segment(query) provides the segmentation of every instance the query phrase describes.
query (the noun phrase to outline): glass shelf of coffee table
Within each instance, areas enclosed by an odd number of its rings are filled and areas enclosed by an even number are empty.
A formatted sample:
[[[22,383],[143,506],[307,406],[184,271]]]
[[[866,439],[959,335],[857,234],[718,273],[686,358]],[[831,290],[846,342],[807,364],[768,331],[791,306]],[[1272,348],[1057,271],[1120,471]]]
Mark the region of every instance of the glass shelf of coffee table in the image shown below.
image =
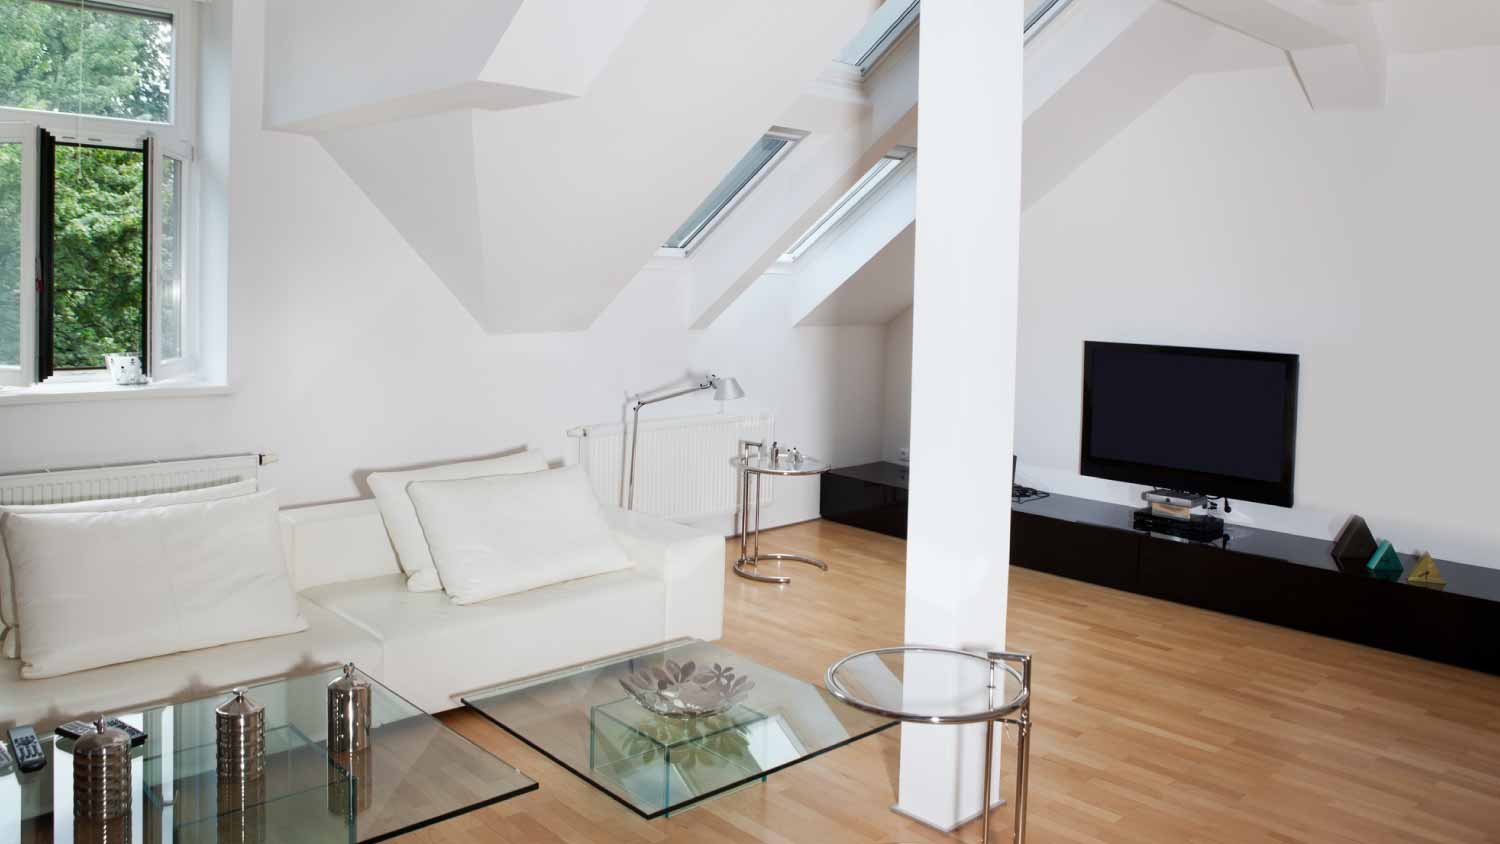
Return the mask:
[[[823,689],[754,662],[716,644],[685,639],[465,695],[463,703],[648,820],[670,814],[714,796],[765,780],[771,774],[895,725],[897,721],[865,712],[840,702]],[[699,717],[669,717],[651,713],[620,682],[643,672],[667,671],[691,666],[690,674],[746,677],[755,685],[724,713]]]
[[[326,688],[342,671],[332,670],[250,686],[248,696],[266,708],[266,766],[261,780],[242,784],[219,781],[216,771],[214,709],[229,696],[218,694],[187,702],[142,709],[116,716],[149,734],[145,744],[132,752],[132,812],[127,818],[103,824],[74,821],[72,784],[72,740],[39,731],[49,764],[37,772],[0,774],[0,844],[75,844],[122,841],[192,844],[199,842],[379,842],[536,789],[537,783],[362,673],[373,691],[370,749],[354,754],[329,753],[326,744]]]

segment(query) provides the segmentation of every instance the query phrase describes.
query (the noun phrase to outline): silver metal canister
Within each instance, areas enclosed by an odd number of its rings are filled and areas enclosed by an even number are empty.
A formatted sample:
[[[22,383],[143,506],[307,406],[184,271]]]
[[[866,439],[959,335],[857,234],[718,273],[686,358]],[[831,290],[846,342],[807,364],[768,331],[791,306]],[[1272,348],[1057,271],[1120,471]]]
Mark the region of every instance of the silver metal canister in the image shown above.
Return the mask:
[[[131,792],[130,737],[125,731],[109,726],[102,718],[95,721],[95,732],[83,736],[76,741],[73,751],[74,817],[94,821],[106,821],[128,816],[131,811]]]
[[[328,750],[333,753],[353,753],[366,750],[369,746],[369,734],[371,719],[371,688],[368,682],[359,678],[352,662],[343,666],[343,674],[329,684],[327,694]]]
[[[233,689],[234,697],[216,708],[217,760],[217,774],[221,781],[242,781],[259,779],[264,774],[265,734],[265,712],[263,707],[247,697],[245,688]]]

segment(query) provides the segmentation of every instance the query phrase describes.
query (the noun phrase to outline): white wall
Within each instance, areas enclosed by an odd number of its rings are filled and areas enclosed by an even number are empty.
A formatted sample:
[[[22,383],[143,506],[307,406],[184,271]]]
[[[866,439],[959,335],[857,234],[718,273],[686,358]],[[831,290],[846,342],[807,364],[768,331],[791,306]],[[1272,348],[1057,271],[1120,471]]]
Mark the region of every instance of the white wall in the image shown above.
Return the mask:
[[[754,286],[707,331],[686,330],[686,289],[648,274],[636,277],[587,332],[493,336],[486,333],[313,138],[261,131],[262,4],[238,2],[209,8],[235,16],[229,174],[230,380],[235,392],[225,397],[38,405],[0,409],[0,472],[247,451],[276,452],[282,461],[263,473],[287,505],[360,496],[356,472],[535,446],[555,460],[574,460],[576,447],[563,432],[578,424],[618,421],[626,393],[673,381],[692,368],[737,376],[749,396],[729,410],[775,412],[778,438],[840,465],[874,460],[880,451],[881,334],[879,328],[793,328],[784,311],[787,292],[776,278]],[[817,483],[781,485],[770,524],[817,516]],[[665,416],[714,411],[714,403],[683,399],[647,411]]]
[[[1275,350],[1302,355],[1296,510],[1237,504],[1232,520],[1317,536],[1332,536],[1350,511],[1366,516],[1374,532],[1404,549],[1429,548],[1441,557],[1500,567],[1500,522],[1493,517],[1494,480],[1500,468],[1493,437],[1500,404],[1495,391],[1495,209],[1500,190],[1499,48],[1393,56],[1387,108],[1357,113],[1312,112],[1293,75],[1283,68],[1194,76],[1166,97],[1025,214],[1016,444],[1024,481],[1051,490],[1133,503],[1140,488],[1077,476],[1082,342],[1091,339]]]
[[[913,319],[912,309],[908,308],[884,326],[883,335],[884,351],[881,450],[881,460],[900,461],[910,442],[912,337]]]

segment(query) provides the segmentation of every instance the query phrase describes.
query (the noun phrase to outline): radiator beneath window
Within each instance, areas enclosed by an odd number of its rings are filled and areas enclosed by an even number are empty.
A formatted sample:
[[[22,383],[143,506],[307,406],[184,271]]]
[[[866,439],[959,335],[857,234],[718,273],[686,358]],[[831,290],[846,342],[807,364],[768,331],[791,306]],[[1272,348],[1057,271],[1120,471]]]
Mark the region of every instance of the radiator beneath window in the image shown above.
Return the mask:
[[[0,476],[0,505],[50,504],[107,498],[115,498],[203,488],[250,479],[258,479],[260,460],[256,453],[230,456],[56,470],[47,470]]]
[[[680,520],[735,513],[738,505],[737,471],[731,463],[742,440],[770,443],[775,425],[770,415],[742,416],[707,415],[654,420],[641,422],[635,473],[634,509],[666,518]],[[579,458],[601,503],[624,505],[630,428],[618,424],[581,427],[568,432],[579,441]],[[762,504],[772,503],[774,485],[768,477],[762,481]]]

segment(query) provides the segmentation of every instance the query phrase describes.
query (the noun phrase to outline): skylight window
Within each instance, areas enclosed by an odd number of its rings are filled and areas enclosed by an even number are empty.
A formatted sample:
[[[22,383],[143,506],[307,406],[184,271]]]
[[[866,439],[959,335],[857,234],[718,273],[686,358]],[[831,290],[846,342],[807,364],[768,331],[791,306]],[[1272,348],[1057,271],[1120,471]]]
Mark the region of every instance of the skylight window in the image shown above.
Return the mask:
[[[885,0],[866,24],[837,57],[837,61],[858,67],[862,75],[867,75],[912,26],[920,18],[920,0]],[[1029,41],[1067,6],[1072,0],[1025,0],[1023,11],[1023,31],[1025,39]]]
[[[837,61],[858,67],[862,74],[867,74],[912,25],[918,18],[920,11],[920,0],[885,0],[862,29],[837,57]]]
[[[765,135],[746,153],[682,225],[668,238],[663,247],[669,249],[689,250],[717,225],[798,139],[794,134],[774,131]]]
[[[796,260],[872,195],[908,160],[914,151],[911,147],[900,146],[893,149],[880,159],[795,241],[780,258],[783,262]]]

